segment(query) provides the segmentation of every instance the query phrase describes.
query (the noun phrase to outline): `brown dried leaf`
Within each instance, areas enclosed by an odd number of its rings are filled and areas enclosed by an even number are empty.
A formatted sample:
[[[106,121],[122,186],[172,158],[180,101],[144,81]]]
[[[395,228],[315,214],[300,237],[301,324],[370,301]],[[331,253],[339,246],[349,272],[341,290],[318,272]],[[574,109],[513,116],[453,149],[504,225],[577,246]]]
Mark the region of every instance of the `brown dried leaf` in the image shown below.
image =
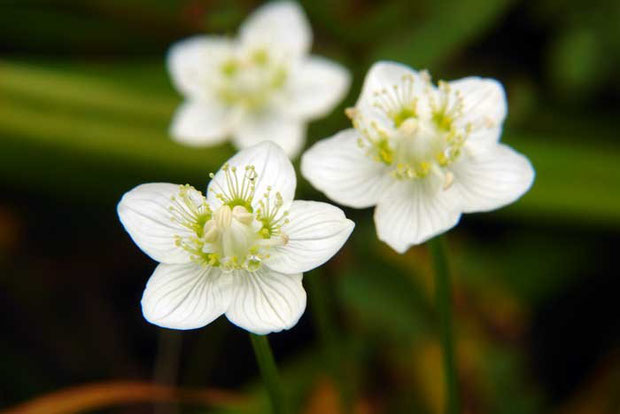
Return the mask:
[[[2,414],[67,414],[80,413],[90,410],[119,405],[137,403],[176,402],[192,403],[197,405],[222,407],[243,406],[248,403],[247,399],[237,394],[228,391],[212,389],[185,389],[176,387],[159,385],[147,382],[119,381],[106,382],[76,386],[47,394],[3,411]]]

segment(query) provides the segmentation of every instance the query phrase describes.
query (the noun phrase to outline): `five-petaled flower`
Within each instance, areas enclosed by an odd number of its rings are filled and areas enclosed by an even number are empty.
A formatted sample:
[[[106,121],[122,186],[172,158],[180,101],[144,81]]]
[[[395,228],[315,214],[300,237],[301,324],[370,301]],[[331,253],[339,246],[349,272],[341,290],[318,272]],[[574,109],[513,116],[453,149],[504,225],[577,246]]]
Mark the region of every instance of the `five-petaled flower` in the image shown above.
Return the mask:
[[[310,26],[300,6],[292,2],[274,2],[260,7],[242,25],[237,39],[211,35],[196,36],[179,42],[172,46],[168,55],[168,67],[173,83],[186,99],[174,116],[171,128],[172,137],[182,143],[195,146],[217,144],[229,137],[238,148],[246,148],[265,140],[270,140],[280,145],[291,158],[299,153],[305,141],[306,121],[327,115],[343,97],[349,86],[349,74],[343,67],[320,57],[308,55],[313,40]]]
[[[148,282],[141,302],[144,316],[152,324],[175,329],[191,329],[205,326],[223,313],[233,323],[251,332],[264,334],[290,328],[297,323],[306,306],[306,294],[302,285],[302,273],[321,265],[335,254],[349,237],[354,225],[338,207],[319,202],[293,200],[296,184],[293,166],[281,148],[270,142],[264,142],[240,152],[229,160],[212,178],[205,196],[191,186],[162,183],[142,184],[124,195],[118,206],[120,220],[136,244],[149,256],[160,263]]]
[[[389,62],[379,62],[371,68],[365,80],[361,95],[355,107],[346,110],[354,126],[314,145],[302,156],[302,174],[316,187],[336,202],[356,208],[375,206],[374,218],[379,238],[400,253],[455,226],[463,213],[489,211],[514,202],[530,188],[535,173],[527,158],[499,142],[507,107],[504,90],[500,82],[474,76],[433,86],[428,73],[415,71],[403,65]]]

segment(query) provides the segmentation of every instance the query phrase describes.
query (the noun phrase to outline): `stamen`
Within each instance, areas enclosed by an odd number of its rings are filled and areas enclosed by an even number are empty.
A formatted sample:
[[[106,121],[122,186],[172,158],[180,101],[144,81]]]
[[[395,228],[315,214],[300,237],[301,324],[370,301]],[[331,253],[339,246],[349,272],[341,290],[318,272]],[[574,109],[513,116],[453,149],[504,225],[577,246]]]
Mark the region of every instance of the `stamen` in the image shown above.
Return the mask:
[[[450,188],[454,181],[454,175],[451,171],[447,171],[444,176],[445,182],[444,180],[443,189],[446,190],[449,188]]]
[[[350,107],[345,109],[345,114],[349,119],[353,121],[355,118],[358,112],[355,107]]]
[[[258,176],[253,165],[248,165],[244,167],[244,174],[241,183],[237,175],[237,167],[231,167],[226,163],[221,169],[225,176],[225,189],[218,180],[213,182],[216,187],[213,191],[216,197],[231,208],[238,206],[245,207],[248,211],[252,211],[252,203],[255,191],[255,183]],[[212,180],[216,178],[212,172],[210,176]]]
[[[280,192],[275,193],[275,204],[272,205],[271,201],[272,197],[270,195],[272,188],[267,186],[267,190],[263,197],[263,199],[259,201],[259,207],[256,212],[257,219],[263,223],[263,227],[261,230],[261,234],[263,238],[267,239],[281,234],[281,227],[289,222],[287,217],[288,215],[288,211],[282,211],[284,203]]]
[[[202,227],[210,217],[211,211],[203,195],[190,185],[181,185],[178,194],[174,195],[170,198],[171,203],[168,208],[171,220],[192,231],[198,232],[202,232]]]
[[[358,145],[366,150],[367,155],[379,162],[389,165],[393,162],[393,152],[388,140],[389,136],[388,131],[380,127],[378,123],[373,120],[368,124],[361,112],[357,112],[356,117],[353,121],[354,128],[357,129],[361,136],[358,140]]]

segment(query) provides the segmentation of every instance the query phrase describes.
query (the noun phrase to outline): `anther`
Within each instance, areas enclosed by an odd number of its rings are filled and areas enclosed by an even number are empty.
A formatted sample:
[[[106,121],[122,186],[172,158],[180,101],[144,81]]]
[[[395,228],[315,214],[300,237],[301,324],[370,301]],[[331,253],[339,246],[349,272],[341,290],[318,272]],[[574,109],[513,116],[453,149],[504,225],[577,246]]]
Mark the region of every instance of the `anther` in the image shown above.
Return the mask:
[[[446,190],[450,188],[454,181],[454,175],[451,171],[447,171],[444,176],[444,180],[443,189]]]
[[[347,117],[352,120],[356,117],[358,112],[356,108],[352,107],[348,107],[350,108],[346,108],[344,112]]]

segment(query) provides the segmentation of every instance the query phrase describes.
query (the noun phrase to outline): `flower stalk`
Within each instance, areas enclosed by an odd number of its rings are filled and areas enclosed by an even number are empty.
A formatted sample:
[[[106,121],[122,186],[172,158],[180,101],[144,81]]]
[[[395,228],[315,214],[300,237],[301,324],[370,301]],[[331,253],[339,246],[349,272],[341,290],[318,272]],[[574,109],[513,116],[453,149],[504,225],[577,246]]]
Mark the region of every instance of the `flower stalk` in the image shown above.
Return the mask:
[[[316,271],[306,278],[306,284],[312,298],[312,302],[313,317],[318,334],[324,358],[326,362],[331,375],[336,384],[340,394],[340,400],[342,412],[347,413],[351,412],[352,400],[352,393],[343,368],[343,356],[340,347],[342,346],[336,333],[334,311],[331,306],[329,295],[325,294],[330,290],[324,277],[324,273],[320,271]]]
[[[443,363],[445,382],[445,412],[448,414],[457,414],[459,411],[459,401],[456,366],[455,364],[454,343],[452,324],[451,281],[445,250],[445,241],[439,236],[429,240],[428,245],[432,258],[435,276],[435,291],[436,305],[439,318],[439,327],[442,349]]]
[[[158,347],[156,357],[153,377],[155,383],[163,385],[174,386],[177,384],[178,380],[182,346],[182,336],[180,332],[164,329],[160,329],[159,334]],[[179,412],[179,408],[177,403],[170,404],[156,403],[154,411],[157,414],[175,414]]]
[[[278,372],[268,339],[266,335],[258,335],[250,333],[250,338],[261,374],[271,402],[273,414],[286,414],[285,403]]]

